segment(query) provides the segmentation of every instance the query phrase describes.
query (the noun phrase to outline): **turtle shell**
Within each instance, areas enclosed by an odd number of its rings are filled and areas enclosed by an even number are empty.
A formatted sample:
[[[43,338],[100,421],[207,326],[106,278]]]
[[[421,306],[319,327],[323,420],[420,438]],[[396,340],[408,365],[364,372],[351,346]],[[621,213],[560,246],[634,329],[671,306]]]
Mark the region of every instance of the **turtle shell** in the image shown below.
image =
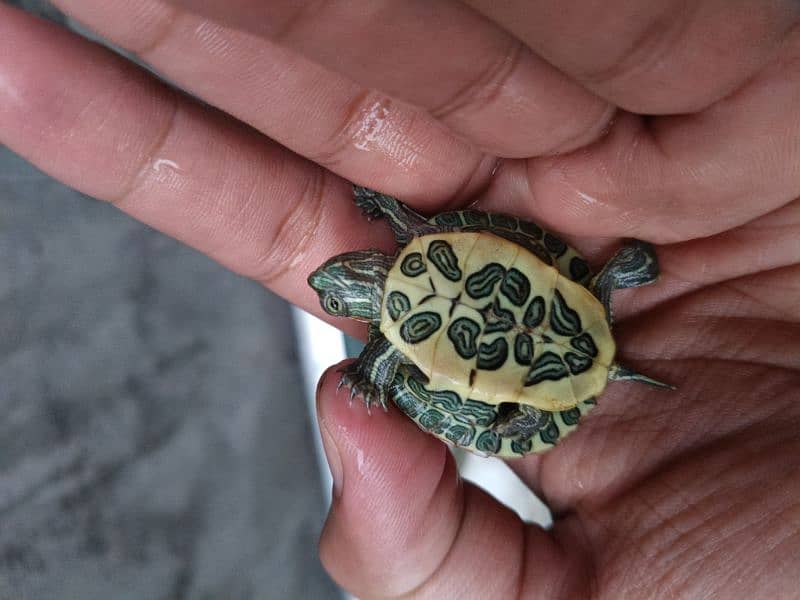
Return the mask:
[[[429,378],[426,389],[454,391],[462,397],[494,404],[507,402],[525,404],[549,411],[567,410],[603,391],[616,350],[603,306],[585,287],[565,277],[523,247],[487,232],[436,233],[415,238],[401,250],[388,274],[381,311],[380,329],[384,336]]]

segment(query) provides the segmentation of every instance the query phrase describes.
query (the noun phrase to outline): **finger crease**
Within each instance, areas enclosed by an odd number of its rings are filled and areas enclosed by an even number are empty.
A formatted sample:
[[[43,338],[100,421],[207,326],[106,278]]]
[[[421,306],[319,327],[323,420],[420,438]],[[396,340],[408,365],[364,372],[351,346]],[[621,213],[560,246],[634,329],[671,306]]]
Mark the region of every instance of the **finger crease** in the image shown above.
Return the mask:
[[[321,223],[324,194],[326,187],[326,170],[319,168],[309,179],[297,202],[290,205],[277,227],[268,252],[257,263],[263,267],[259,274],[251,277],[268,287],[289,271],[295,269],[316,237]],[[290,248],[287,257],[285,248]],[[259,272],[258,267],[255,272]]]
[[[501,163],[501,159],[495,156],[484,154],[480,158],[476,163],[475,168],[468,170],[465,176],[458,186],[445,202],[440,206],[442,212],[446,210],[455,210],[464,206],[464,200],[467,196],[468,191],[472,192],[470,195],[473,205],[477,203],[477,199],[486,189],[490,183],[492,176],[499,167]],[[481,168],[485,160],[492,164],[491,168],[487,169]],[[475,190],[473,185],[476,181],[477,176],[483,179]]]
[[[374,92],[368,89],[359,93],[353,98],[348,103],[342,123],[326,141],[322,146],[323,150],[307,158],[318,164],[328,167],[334,167],[340,163],[340,156],[349,145],[353,138],[353,131],[363,129],[361,124],[368,112],[365,107],[369,104],[373,106],[381,105],[385,108],[389,103],[388,99],[383,98],[377,99],[373,102],[368,102]]]
[[[444,119],[451,115],[468,107],[475,109],[484,108],[493,102],[500,94],[504,86],[508,82],[519,65],[525,49],[524,45],[521,41],[514,39],[506,52],[497,60],[488,65],[478,76],[456,92],[454,96],[439,107],[431,109],[430,113],[437,119]]]
[[[679,6],[670,7],[669,12],[652,21],[609,65],[594,72],[584,74],[581,78],[585,83],[602,84],[623,80],[639,73],[651,70],[674,48],[680,43],[680,39],[688,29],[688,25],[695,17],[697,10],[703,4],[684,0]]]
[[[326,0],[309,0],[295,10],[274,32],[270,33],[270,38],[276,41],[284,40],[290,37],[292,32],[297,29],[298,25],[306,16],[319,14],[323,5],[328,1]]]
[[[154,52],[168,38],[174,30],[179,19],[185,14],[184,11],[174,6],[162,5],[168,12],[160,21],[158,25],[147,29],[151,34],[141,45],[130,43],[127,48],[135,55],[146,60],[146,56]]]
[[[135,169],[129,179],[121,184],[117,195],[108,199],[109,203],[119,208],[124,205],[137,189],[140,189],[149,178],[160,151],[165,145],[170,133],[174,128],[177,117],[180,110],[180,102],[176,92],[168,91],[165,95],[164,102],[170,105],[169,115],[153,140],[151,146],[145,153],[139,168]]]
[[[459,488],[457,492],[458,510],[458,521],[450,543],[446,551],[427,577],[412,589],[402,594],[399,598],[416,598],[422,596],[422,590],[426,587],[430,585],[446,563],[454,551],[460,538],[465,526],[467,514],[467,495],[466,490],[462,483],[458,483]],[[434,491],[431,495],[431,499],[436,498],[442,488],[447,482],[451,473],[446,460],[443,469]],[[430,514],[430,510],[426,511]]]
[[[516,578],[516,582],[515,593],[511,596],[521,600],[530,596],[525,595],[525,587],[527,570],[526,566],[528,559],[528,552],[529,538],[527,529],[522,529],[522,538],[521,547],[519,555],[519,565],[518,574]]]

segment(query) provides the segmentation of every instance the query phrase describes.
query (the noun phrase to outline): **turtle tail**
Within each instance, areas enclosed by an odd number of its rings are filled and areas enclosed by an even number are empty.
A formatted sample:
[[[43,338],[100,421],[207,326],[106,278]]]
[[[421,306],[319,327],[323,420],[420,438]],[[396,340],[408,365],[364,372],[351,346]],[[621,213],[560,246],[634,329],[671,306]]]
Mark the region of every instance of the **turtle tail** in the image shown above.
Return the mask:
[[[386,218],[393,232],[398,244],[405,245],[414,237],[426,233],[430,233],[432,229],[425,218],[408,208],[395,198],[361,186],[354,186],[353,190],[355,203],[361,210],[364,215],[370,219]]]

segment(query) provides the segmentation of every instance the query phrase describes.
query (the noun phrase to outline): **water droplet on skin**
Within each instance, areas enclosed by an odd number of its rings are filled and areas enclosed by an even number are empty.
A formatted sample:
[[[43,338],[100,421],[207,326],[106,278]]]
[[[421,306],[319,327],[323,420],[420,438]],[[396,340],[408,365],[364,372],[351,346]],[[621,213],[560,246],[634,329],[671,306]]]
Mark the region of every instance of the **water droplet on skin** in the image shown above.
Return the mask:
[[[577,195],[588,205],[595,205],[599,203],[598,199],[590,195],[580,191],[576,191]]]
[[[363,449],[359,448],[355,448],[356,460],[356,468],[360,475],[365,476],[364,464],[365,466],[365,458]]]
[[[9,78],[0,73],[0,97],[4,97],[4,100],[18,104],[22,104],[22,97],[19,91]]]
[[[169,170],[177,172],[181,170],[178,164],[174,161],[167,159],[162,158],[154,161],[153,165],[153,169],[157,172],[164,170]]]
[[[377,101],[364,110],[359,121],[359,126],[353,133],[353,139],[355,147],[361,150],[368,150],[378,142],[387,129],[387,121],[389,114],[389,110],[388,101]]]

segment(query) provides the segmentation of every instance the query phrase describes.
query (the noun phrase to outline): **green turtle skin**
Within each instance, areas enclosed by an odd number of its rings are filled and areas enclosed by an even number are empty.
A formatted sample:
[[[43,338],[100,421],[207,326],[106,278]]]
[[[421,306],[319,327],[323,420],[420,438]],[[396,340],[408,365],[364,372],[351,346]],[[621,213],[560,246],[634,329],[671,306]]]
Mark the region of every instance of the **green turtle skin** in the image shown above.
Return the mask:
[[[405,369],[399,369],[390,388],[390,393],[394,404],[423,430],[451,446],[461,448],[481,456],[495,456],[503,458],[521,457],[533,453],[541,453],[550,449],[578,427],[580,419],[596,406],[595,398],[584,400],[572,409],[552,412],[536,409],[542,422],[532,436],[503,436],[491,426],[498,420],[498,407],[480,401],[460,398],[456,393],[429,391],[423,384],[411,377]]]
[[[578,427],[580,419],[596,405],[595,397],[581,398],[566,410],[547,410],[510,402],[490,403],[464,397],[455,391],[426,387],[428,379],[415,363],[384,337],[378,326],[387,277],[396,259],[375,250],[349,252],[333,257],[309,276],[309,284],[319,293],[321,305],[329,314],[348,317],[370,323],[370,340],[357,361],[344,369],[340,385],[350,386],[350,396],[361,395],[367,407],[377,402],[385,408],[390,400],[422,429],[450,445],[463,448],[480,455],[510,458],[546,451]],[[365,188],[354,187],[355,202],[369,219],[382,218],[387,220],[401,249],[415,238],[445,233],[486,232],[526,249],[543,263],[554,268],[564,277],[588,289],[602,304],[609,326],[613,320],[610,301],[612,289],[646,285],[656,280],[659,268],[652,247],[636,240],[620,250],[599,273],[593,274],[581,255],[558,237],[535,224],[510,216],[473,210],[450,211],[425,219],[393,198]],[[660,387],[668,386],[615,363],[608,370],[608,380],[632,380]]]
[[[487,231],[524,247],[547,265],[555,266],[564,276],[583,285],[587,285],[592,276],[588,263],[577,251],[558,237],[533,222],[525,221],[513,216],[468,209],[441,213],[426,220],[398,202],[396,199],[359,186],[354,188],[355,202],[369,218],[387,218],[399,243],[405,245],[410,239],[408,221],[418,220],[414,231],[417,236],[429,233],[451,231]],[[399,213],[405,220],[398,218]]]

